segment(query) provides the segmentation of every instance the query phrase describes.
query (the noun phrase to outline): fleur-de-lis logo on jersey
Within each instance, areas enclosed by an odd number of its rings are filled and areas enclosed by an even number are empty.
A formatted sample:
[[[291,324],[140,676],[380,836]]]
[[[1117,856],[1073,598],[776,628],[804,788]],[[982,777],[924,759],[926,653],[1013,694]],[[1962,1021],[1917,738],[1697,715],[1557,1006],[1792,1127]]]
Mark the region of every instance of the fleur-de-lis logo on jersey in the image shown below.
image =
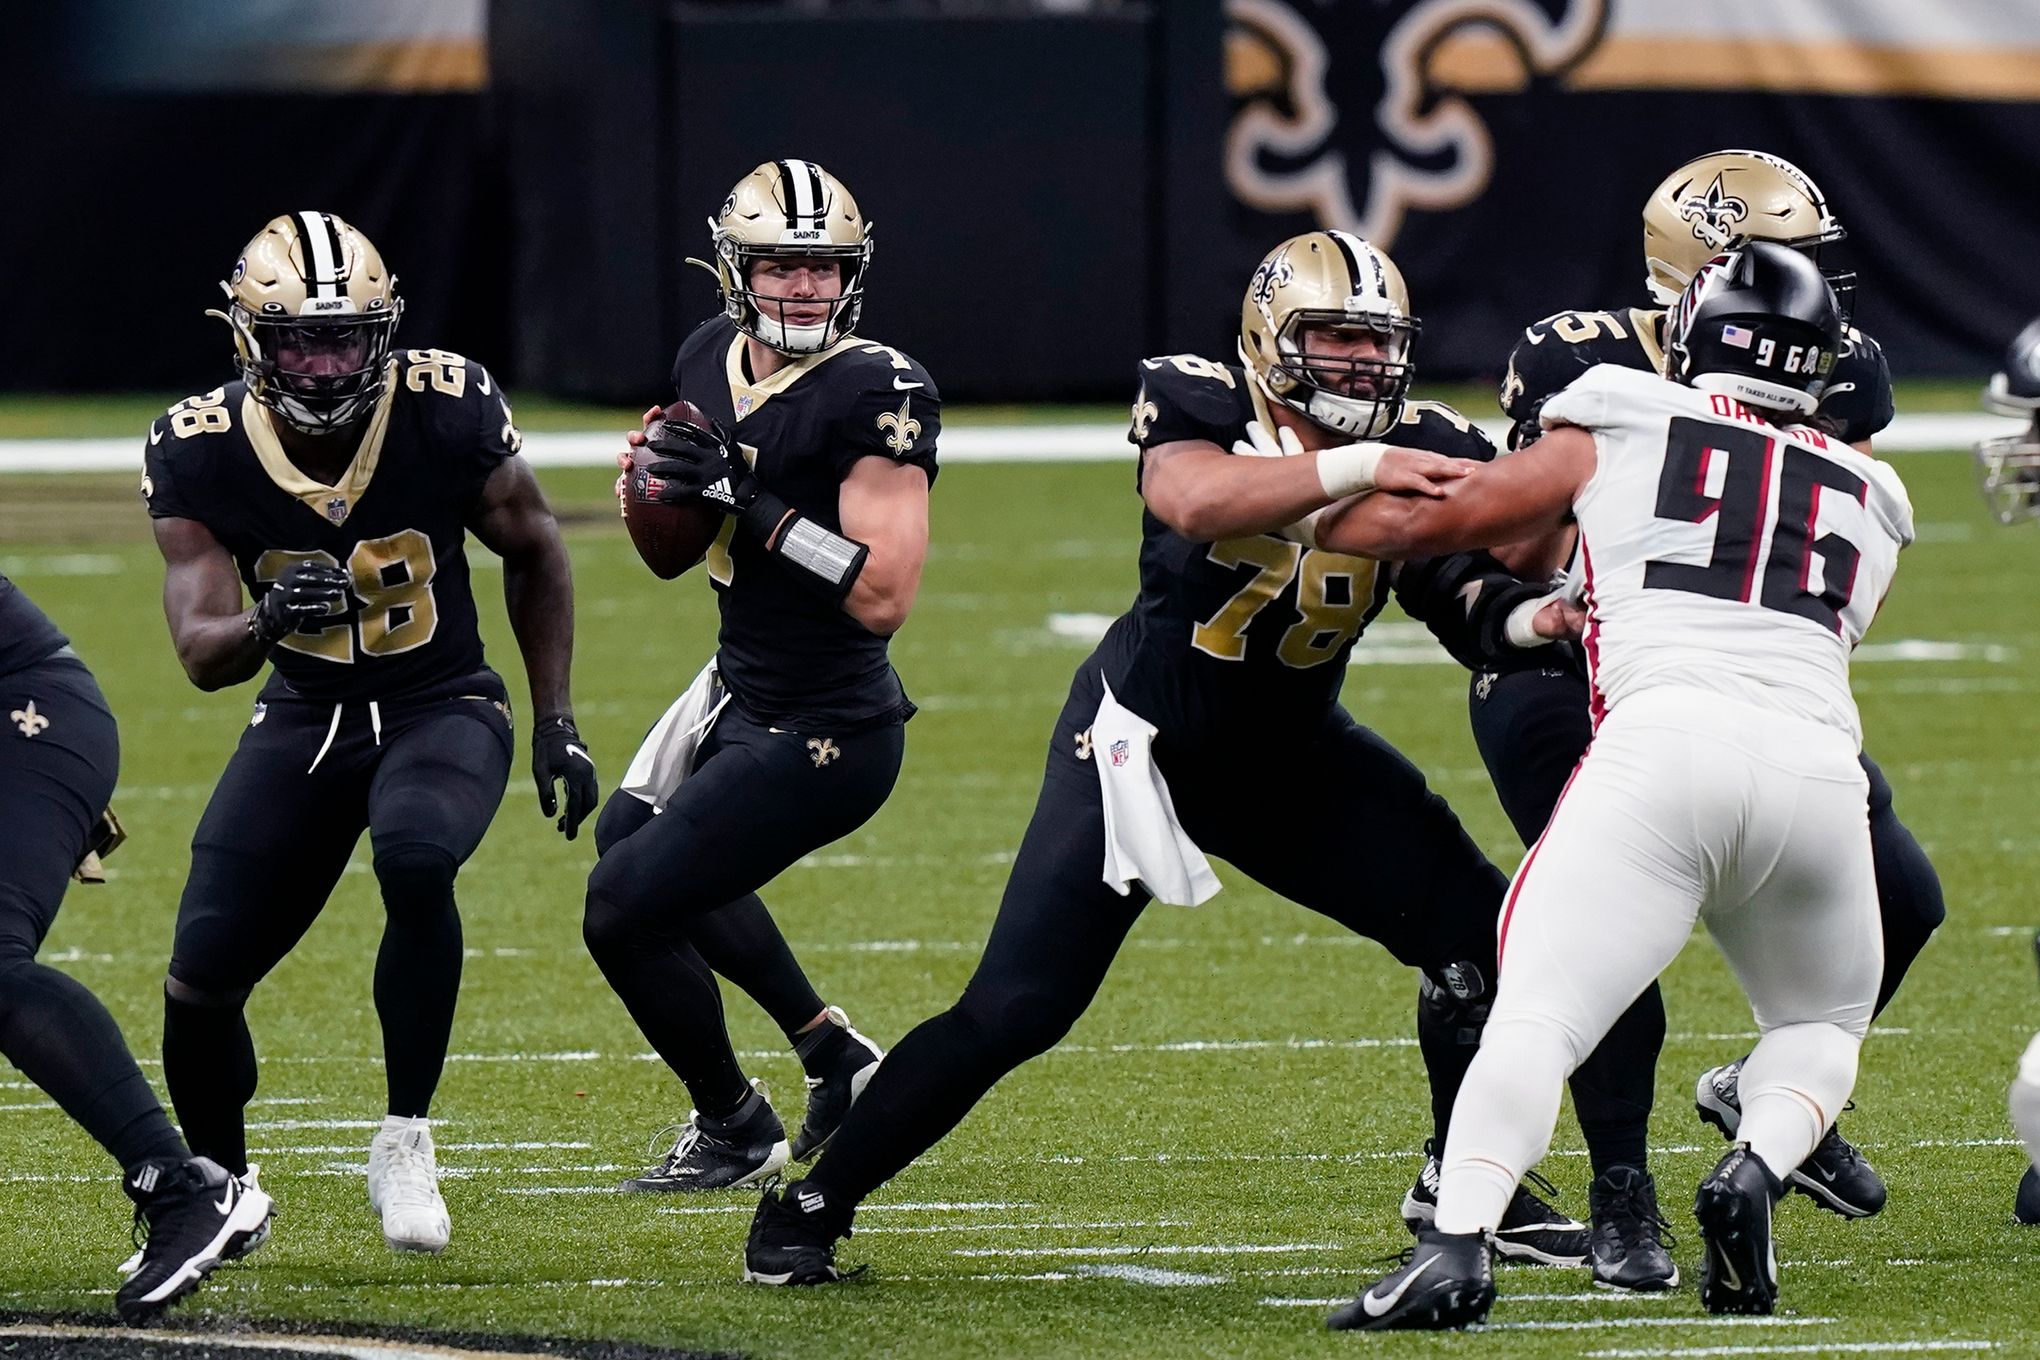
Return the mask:
[[[1145,441],[1152,421],[1158,416],[1158,407],[1147,397],[1143,384],[1131,409],[1132,429],[1136,440]]]
[[[1718,173],[1704,194],[1692,194],[1680,202],[1677,210],[1680,217],[1689,223],[1694,238],[1718,251],[1728,246],[1736,234],[1733,228],[1749,216],[1749,208],[1745,201],[1727,193],[1722,175]]]
[[[1081,761],[1088,761],[1092,758],[1093,746],[1093,740],[1092,731],[1088,728],[1075,734],[1075,756]]]
[[[38,712],[34,701],[30,700],[23,709],[14,710],[10,715],[11,720],[15,723],[24,736],[32,738],[50,726],[50,720],[44,715]]]
[[[904,398],[901,406],[897,412],[881,412],[875,422],[880,430],[888,432],[885,441],[886,447],[897,455],[903,456],[909,453],[922,429],[921,423],[909,416],[911,398]]]
[[[841,751],[830,738],[811,738],[805,743],[816,768],[821,768],[840,757]]]

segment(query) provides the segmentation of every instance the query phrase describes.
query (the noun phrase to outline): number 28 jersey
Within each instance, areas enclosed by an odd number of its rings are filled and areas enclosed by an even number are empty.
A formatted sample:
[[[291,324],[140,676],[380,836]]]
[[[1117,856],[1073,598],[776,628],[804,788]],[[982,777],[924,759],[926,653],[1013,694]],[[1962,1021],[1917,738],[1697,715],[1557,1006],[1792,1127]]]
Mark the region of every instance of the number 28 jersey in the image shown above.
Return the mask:
[[[481,671],[485,662],[463,542],[486,480],[521,444],[505,398],[482,366],[443,350],[409,350],[392,358],[388,386],[369,416],[355,457],[335,487],[313,482],[288,459],[265,410],[236,382],[173,406],[150,430],[142,492],[151,517],[189,519],[205,524],[232,557],[250,597],[258,600],[289,565],[308,558],[338,565],[353,577],[346,606],[287,635],[272,652],[273,669],[264,696],[294,695],[325,702],[396,699],[428,692]]]
[[[1867,630],[1893,578],[1898,551],[1913,540],[1912,512],[1905,488],[1891,468],[1810,427],[1774,427],[1730,398],[1697,391],[1629,368],[1601,364],[1545,403],[1542,425],[1577,424],[1595,436],[1598,468],[1574,502],[1582,546],[1580,572],[1589,619],[1581,642],[1588,658],[1594,721],[1635,692],[1664,685],[1702,689],[1839,728],[1861,743],[1860,723],[1849,685],[1849,653]]]

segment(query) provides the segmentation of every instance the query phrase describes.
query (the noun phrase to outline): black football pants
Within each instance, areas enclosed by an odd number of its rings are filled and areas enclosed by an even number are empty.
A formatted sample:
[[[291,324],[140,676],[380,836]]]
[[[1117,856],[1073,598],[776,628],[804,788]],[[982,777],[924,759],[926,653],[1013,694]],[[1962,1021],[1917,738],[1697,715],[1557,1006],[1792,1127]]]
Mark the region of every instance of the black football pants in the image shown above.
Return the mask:
[[[1431,1081],[1434,1135],[1439,1141],[1486,1012],[1485,995],[1455,1005],[1448,981],[1494,978],[1497,915],[1506,883],[1411,763],[1336,706],[1312,728],[1229,755],[1154,748],[1184,828],[1204,851],[1228,860],[1267,888],[1384,944],[1399,961],[1424,970],[1426,985],[1418,1036]],[[1006,1072],[1057,1044],[1087,1008],[1148,899],[1138,886],[1125,898],[1102,882],[1104,832],[1098,773],[1083,753],[1100,695],[1095,666],[1082,667],[1051,741],[1044,780],[981,961],[956,1005],[916,1027],[892,1050],[809,1177],[843,1204],[855,1204],[948,1133]]]
[[[150,1157],[188,1155],[106,1009],[81,983],[35,959],[116,784],[120,754],[115,720],[87,667],[66,652],[0,677],[0,1053],[47,1093],[125,1167]]]
[[[756,998],[788,1033],[814,1018],[822,1006],[756,892],[803,856],[855,831],[880,809],[894,787],[904,755],[904,727],[900,723],[837,736],[790,731],[756,720],[731,701],[701,743],[693,771],[656,817],[645,802],[621,791],[612,795],[596,825],[600,858],[588,881],[583,934],[589,951],[647,1039],[682,1081],[701,1114],[725,1116],[742,1102],[749,1089],[728,1038],[716,976],[719,971]]]
[[[238,1173],[246,1169],[242,1111],[256,1089],[255,1055],[242,1010],[250,990],[295,946],[322,910],[364,828],[368,831],[386,915],[373,986],[383,1037],[391,1115],[425,1116],[444,1064],[462,969],[462,934],[453,892],[456,872],[478,846],[503,796],[511,760],[511,723],[500,679],[486,670],[438,694],[394,703],[317,703],[287,698],[260,702],[197,827],[166,985],[165,1080],[193,1149]]]

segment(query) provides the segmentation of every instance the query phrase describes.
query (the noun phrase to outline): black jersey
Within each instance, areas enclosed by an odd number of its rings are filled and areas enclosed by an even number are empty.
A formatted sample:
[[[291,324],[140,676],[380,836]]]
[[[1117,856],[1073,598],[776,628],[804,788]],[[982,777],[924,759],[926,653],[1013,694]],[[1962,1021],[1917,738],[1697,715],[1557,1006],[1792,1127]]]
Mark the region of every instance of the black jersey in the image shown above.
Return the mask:
[[[240,380],[176,404],[150,428],[143,492],[151,516],[202,522],[230,553],[251,596],[259,599],[290,563],[311,558],[339,565],[353,576],[348,607],[286,636],[271,654],[274,668],[264,694],[292,694],[321,701],[390,700],[424,692],[480,671],[485,661],[463,541],[486,479],[521,445],[505,398],[482,366],[442,350],[408,350],[392,358],[388,390],[370,415],[357,453],[336,487],[317,484],[288,459],[264,408],[252,401]]]
[[[1144,510],[1139,593],[1132,609],[1113,624],[1097,656],[1119,700],[1167,733],[1223,741],[1265,736],[1269,730],[1316,723],[1338,695],[1353,643],[1388,600],[1390,572],[1375,560],[1312,549],[1271,533],[1211,543],[1192,541]],[[1272,423],[1251,378],[1240,368],[1188,355],[1144,360],[1129,439],[1142,450],[1178,440],[1203,440],[1230,451],[1252,421]],[[1483,460],[1494,456],[1493,444],[1458,413],[1438,403],[1412,401],[1382,442]]]
[[[67,644],[68,639],[28,597],[4,575],[0,575],[0,675],[9,674],[26,668],[44,660]]]
[[[726,317],[717,317],[695,328],[676,356],[672,379],[678,395],[730,427],[762,483],[807,518],[840,533],[839,488],[855,463],[868,456],[919,466],[934,482],[941,399],[925,368],[895,349],[854,336],[781,369],[762,382],[750,382],[742,335]],[[721,609],[717,668],[733,696],[754,716],[797,730],[848,729],[902,720],[912,712],[888,655],[888,641],[815,592],[796,568],[771,555],[731,519],[711,549],[706,563]]]
[[[1605,363],[1661,373],[1663,310],[1631,309],[1617,312],[1563,312],[1530,325],[1512,351],[1500,394],[1500,405],[1513,424],[1508,440],[1511,448],[1522,447],[1540,435],[1538,417],[1545,400],[1596,365]],[[1806,423],[1850,444],[1868,440],[1889,425],[1895,413],[1890,373],[1882,348],[1875,340],[1850,326],[1816,414]]]

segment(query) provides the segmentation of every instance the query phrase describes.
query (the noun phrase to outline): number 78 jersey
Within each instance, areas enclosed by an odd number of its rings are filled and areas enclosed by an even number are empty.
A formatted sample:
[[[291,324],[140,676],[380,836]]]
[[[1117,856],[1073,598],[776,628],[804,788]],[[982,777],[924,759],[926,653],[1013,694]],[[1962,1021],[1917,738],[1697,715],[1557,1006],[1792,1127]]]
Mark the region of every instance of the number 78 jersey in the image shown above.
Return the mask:
[[[1898,551],[1913,539],[1912,511],[1904,486],[1890,467],[1808,427],[1775,427],[1735,401],[1624,368],[1601,364],[1545,403],[1542,425],[1575,424],[1595,435],[1598,469],[1573,503],[1581,538],[1580,580],[1589,614],[1584,636],[1596,723],[1628,694],[1663,685],[1703,689],[1833,726],[1862,739],[1849,682],[1848,655],[1867,630],[1894,576]]]

